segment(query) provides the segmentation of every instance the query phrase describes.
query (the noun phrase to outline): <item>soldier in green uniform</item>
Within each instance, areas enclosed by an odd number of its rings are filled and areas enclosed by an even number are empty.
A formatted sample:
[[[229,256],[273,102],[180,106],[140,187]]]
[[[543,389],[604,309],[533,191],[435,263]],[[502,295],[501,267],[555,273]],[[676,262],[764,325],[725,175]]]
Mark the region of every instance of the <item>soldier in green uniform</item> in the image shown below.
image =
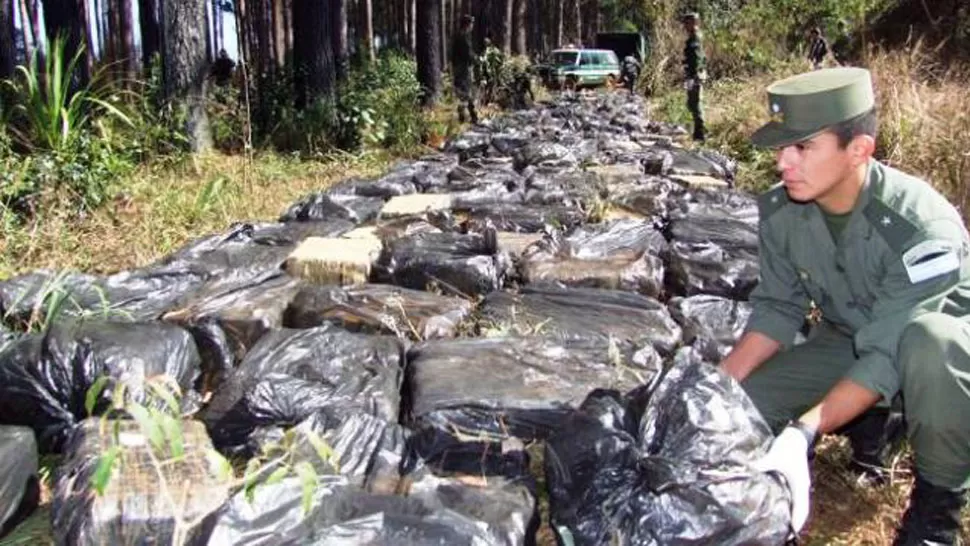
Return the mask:
[[[756,467],[783,475],[793,494],[792,524],[797,533],[809,512],[810,473],[807,460],[817,435],[835,431],[873,407],[886,406],[898,395],[902,401],[907,435],[915,457],[915,485],[895,542],[897,546],[958,543],[960,509],[965,505],[970,476],[970,239],[958,211],[926,182],[873,160],[877,122],[870,73],[862,68],[830,68],[794,76],[774,83],[767,89],[771,121],[751,137],[756,145],[774,148],[782,182],[759,198],[760,282],[750,297],[754,310],[741,339],[720,366],[740,382],[772,429],[780,433]],[[823,317],[805,343],[793,344],[811,299],[821,310]]]
[[[684,28],[688,36],[685,44],[683,65],[685,81],[684,86],[687,93],[687,106],[693,117],[693,140],[702,142],[706,136],[702,107],[702,87],[707,78],[706,65],[706,58],[701,39],[700,23],[699,14],[692,12],[685,15],[683,19]]]
[[[455,93],[458,100],[458,110],[459,120],[462,124],[470,117],[471,123],[477,123],[478,118],[475,106],[475,97],[473,79],[473,70],[476,58],[471,41],[471,35],[474,19],[471,15],[462,15],[460,30],[453,39],[451,50],[451,58],[453,82]]]

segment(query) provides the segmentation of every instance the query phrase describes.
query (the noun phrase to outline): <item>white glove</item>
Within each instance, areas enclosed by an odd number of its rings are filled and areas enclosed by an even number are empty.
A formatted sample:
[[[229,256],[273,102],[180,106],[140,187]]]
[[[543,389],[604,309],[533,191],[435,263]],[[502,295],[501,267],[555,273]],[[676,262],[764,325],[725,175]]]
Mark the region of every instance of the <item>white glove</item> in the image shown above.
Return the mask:
[[[791,526],[796,534],[800,531],[808,518],[810,506],[810,499],[811,477],[808,465],[808,458],[809,440],[805,433],[794,427],[790,426],[785,428],[773,442],[767,454],[753,464],[756,469],[763,472],[776,472],[784,478],[790,490],[792,501]]]
[[[696,85],[696,83],[694,79],[686,79],[684,82],[684,89],[687,90],[692,90]]]

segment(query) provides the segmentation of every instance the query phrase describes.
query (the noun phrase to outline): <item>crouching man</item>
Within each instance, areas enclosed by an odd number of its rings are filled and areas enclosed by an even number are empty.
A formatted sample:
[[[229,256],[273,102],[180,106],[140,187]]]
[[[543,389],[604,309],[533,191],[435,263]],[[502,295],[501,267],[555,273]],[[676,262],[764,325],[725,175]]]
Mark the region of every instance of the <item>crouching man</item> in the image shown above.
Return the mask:
[[[759,468],[784,475],[793,493],[793,527],[798,532],[808,517],[810,484],[809,453],[818,435],[835,431],[864,415],[879,414],[898,396],[902,401],[906,432],[915,456],[916,479],[909,505],[898,530],[895,545],[958,544],[960,516],[970,481],[970,243],[958,211],[926,182],[873,160],[877,124],[870,72],[858,67],[817,70],[773,83],[767,90],[771,120],[751,137],[756,145],[775,149],[782,182],[759,198],[760,283],[750,297],[754,310],[743,337],[721,364],[723,371],[738,379],[777,436]],[[811,300],[821,309],[822,320],[805,343],[792,346]]]

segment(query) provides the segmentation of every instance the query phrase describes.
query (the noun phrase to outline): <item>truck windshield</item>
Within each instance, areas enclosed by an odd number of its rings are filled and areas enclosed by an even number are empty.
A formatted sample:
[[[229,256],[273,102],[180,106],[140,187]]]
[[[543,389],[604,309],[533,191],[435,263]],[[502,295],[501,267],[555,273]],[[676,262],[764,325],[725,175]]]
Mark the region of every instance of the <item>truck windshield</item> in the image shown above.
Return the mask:
[[[572,65],[576,64],[579,53],[574,51],[561,51],[559,52],[553,52],[552,57],[552,64],[556,66]]]

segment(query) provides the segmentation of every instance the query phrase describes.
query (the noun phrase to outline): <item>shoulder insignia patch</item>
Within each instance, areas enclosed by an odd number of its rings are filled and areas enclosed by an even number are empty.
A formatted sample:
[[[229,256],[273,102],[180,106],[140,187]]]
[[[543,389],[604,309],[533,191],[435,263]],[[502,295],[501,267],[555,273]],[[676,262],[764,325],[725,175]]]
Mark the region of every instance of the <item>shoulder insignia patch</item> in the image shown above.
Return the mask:
[[[903,254],[902,259],[911,283],[917,283],[943,275],[959,269],[961,261],[958,245],[952,241],[941,239],[928,239],[915,245]]]
[[[917,226],[881,201],[874,198],[865,208],[863,212],[869,223],[895,252],[902,253],[905,245],[919,232]]]
[[[789,203],[789,198],[783,185],[779,184],[778,185],[760,195],[758,198],[759,216],[761,221],[765,221],[776,212]]]

